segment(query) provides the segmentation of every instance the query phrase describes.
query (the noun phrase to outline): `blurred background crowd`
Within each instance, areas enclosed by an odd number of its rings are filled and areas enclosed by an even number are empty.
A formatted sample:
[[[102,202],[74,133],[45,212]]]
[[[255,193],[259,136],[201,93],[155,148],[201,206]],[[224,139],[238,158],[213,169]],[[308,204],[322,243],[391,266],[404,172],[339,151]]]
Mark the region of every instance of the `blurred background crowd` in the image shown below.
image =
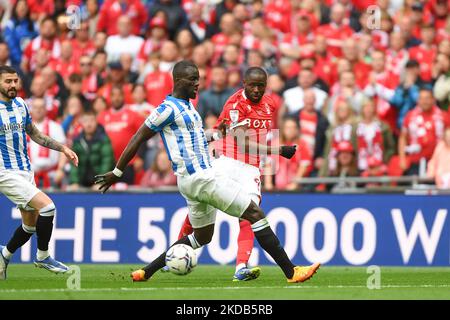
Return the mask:
[[[248,66],[264,67],[269,74],[267,92],[278,105],[272,122],[278,130],[283,144],[299,144],[299,150],[292,161],[279,160],[277,174],[264,176],[263,187],[268,190],[305,190],[297,181],[303,177],[382,176],[418,175],[433,177],[439,188],[450,188],[450,0],[419,1],[415,0],[258,0],[252,1],[222,0],[0,0],[0,65],[12,65],[19,71],[23,84],[20,95],[26,99],[37,127],[46,134],[72,147],[80,158],[79,168],[72,167],[57,153],[31,143],[29,150],[38,186],[69,190],[92,187],[94,175],[111,170],[129,140],[151,111],[159,105],[172,88],[171,68],[180,59],[191,59],[198,65],[200,73],[200,92],[194,103],[208,129],[214,125],[227,98],[242,86],[242,76]],[[126,169],[123,181],[117,188],[126,188],[132,185],[152,188],[177,185],[160,138],[156,136],[144,146]]]

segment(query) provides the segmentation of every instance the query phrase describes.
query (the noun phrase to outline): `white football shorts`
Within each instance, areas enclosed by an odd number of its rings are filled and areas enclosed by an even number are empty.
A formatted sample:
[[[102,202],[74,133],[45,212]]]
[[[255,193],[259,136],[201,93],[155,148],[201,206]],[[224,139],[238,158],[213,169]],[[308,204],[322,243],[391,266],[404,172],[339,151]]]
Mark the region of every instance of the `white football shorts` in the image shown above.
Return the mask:
[[[40,191],[36,186],[34,178],[34,174],[32,171],[14,170],[0,170],[0,192],[2,193],[9,199],[16,204],[19,209],[29,210],[35,210],[27,205],[36,194],[40,192]]]
[[[189,218],[193,228],[201,228],[215,223],[216,211],[220,210],[232,216],[241,217],[252,201],[249,194],[245,192],[241,185],[229,177],[224,170],[218,170],[216,166],[195,173],[189,176],[177,176],[177,182],[180,192],[186,200],[189,210]]]
[[[251,198],[255,203],[259,205],[261,201],[261,179],[260,170],[254,166],[232,158],[221,155],[218,159],[214,159],[212,162],[212,166],[218,170],[222,172],[241,185],[242,189],[249,194]]]

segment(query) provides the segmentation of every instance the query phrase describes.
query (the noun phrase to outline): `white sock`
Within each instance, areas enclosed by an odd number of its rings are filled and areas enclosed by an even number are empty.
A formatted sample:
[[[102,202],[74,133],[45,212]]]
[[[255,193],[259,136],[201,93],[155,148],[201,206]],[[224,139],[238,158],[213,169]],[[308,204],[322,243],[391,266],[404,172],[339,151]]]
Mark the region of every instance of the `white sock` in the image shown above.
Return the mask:
[[[9,251],[6,246],[5,246],[2,251],[2,253],[3,257],[9,260],[10,260],[13,254],[14,253],[9,252]]]
[[[38,249],[37,252],[37,256],[36,254],[37,260],[41,261],[47,258],[49,255],[48,251],[42,251]]]
[[[248,266],[244,263],[239,263],[241,264],[236,265],[236,270],[235,270],[236,272],[243,268],[245,268]]]
[[[197,249],[201,247],[201,246],[198,242],[194,235],[195,234],[191,234],[189,235],[188,236],[188,240],[190,241],[191,245],[191,246],[193,249]]]

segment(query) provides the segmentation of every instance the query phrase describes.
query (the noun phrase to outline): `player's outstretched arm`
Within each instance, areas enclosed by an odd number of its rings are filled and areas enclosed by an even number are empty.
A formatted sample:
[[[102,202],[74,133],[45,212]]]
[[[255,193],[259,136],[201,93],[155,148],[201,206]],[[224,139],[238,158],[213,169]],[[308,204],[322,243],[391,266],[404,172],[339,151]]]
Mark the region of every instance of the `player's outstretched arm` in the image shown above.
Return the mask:
[[[76,166],[78,166],[78,158],[75,152],[74,152],[69,148],[48,136],[44,134],[31,122],[26,127],[26,131],[32,140],[38,144],[47,148],[61,152]]]
[[[101,175],[95,176],[95,182],[100,184],[99,190],[105,193],[110,187],[110,186],[118,181],[122,175],[125,168],[131,160],[136,154],[141,144],[146,141],[153,137],[157,132],[150,129],[147,125],[143,124],[133,136],[122,153],[120,157],[114,170]]]
[[[249,135],[247,133],[248,128],[244,125],[240,125],[240,126],[232,128],[231,132],[234,137],[238,147],[241,151],[248,154],[252,154],[279,155],[288,159],[290,159],[296,154],[297,145],[289,146],[280,146],[270,145],[258,143],[250,139]]]

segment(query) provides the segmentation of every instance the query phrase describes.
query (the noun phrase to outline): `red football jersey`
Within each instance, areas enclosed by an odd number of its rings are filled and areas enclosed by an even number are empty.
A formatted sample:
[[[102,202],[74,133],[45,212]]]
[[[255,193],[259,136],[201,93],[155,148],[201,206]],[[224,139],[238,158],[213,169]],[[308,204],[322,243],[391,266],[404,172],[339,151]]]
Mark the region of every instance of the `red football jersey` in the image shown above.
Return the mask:
[[[225,124],[229,127],[234,127],[237,123],[247,127],[246,134],[250,140],[260,144],[267,144],[267,133],[272,129],[272,115],[276,110],[276,106],[272,98],[268,95],[264,95],[260,102],[256,104],[252,102],[245,96],[244,89],[240,89],[227,100],[217,122],[216,127],[226,118]],[[257,167],[259,168],[261,155],[259,154],[244,154],[239,151],[234,137],[227,136],[216,144],[216,152]]]

